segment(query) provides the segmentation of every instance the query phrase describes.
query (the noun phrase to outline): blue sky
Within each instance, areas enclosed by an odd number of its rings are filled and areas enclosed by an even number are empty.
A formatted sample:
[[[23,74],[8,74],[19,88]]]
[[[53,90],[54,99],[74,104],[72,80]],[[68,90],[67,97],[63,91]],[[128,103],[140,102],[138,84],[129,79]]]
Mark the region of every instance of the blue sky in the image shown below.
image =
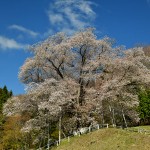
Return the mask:
[[[26,58],[32,55],[26,50],[28,46],[40,41],[57,32],[62,31],[66,32],[70,34],[81,28],[87,27],[91,26],[96,28],[97,36],[102,37],[106,35],[110,37],[115,39],[118,45],[124,45],[128,48],[132,47],[139,43],[150,44],[150,0],[84,0],[0,0],[0,87],[7,85],[8,89],[13,91],[15,95],[24,93],[24,87],[22,83],[18,80],[18,75],[19,69],[23,64]]]

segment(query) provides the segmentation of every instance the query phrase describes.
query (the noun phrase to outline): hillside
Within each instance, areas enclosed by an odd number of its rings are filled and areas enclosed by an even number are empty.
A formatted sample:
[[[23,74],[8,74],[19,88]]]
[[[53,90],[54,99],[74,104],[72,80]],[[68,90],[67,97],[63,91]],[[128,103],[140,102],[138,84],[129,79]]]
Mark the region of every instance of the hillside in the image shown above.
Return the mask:
[[[108,128],[110,129],[101,129],[97,131],[83,135],[79,137],[75,137],[71,138],[69,144],[68,141],[63,141],[59,147],[55,148],[52,149],[55,150],[149,150],[150,148],[150,134],[148,135],[142,134],[135,132],[129,132],[124,130],[118,129]],[[149,128],[148,126],[147,129]]]

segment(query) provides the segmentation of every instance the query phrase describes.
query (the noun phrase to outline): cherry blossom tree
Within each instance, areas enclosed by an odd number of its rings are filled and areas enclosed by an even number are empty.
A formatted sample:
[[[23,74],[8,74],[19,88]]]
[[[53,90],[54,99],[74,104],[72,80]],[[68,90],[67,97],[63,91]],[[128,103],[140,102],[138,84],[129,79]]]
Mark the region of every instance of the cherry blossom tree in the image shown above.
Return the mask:
[[[16,114],[28,113],[30,115],[30,119],[25,124],[21,131],[28,132],[34,129],[34,130],[43,131],[43,129],[49,127],[49,122],[53,121],[58,122],[61,114],[62,121],[65,125],[61,125],[64,129],[66,124],[69,129],[77,128],[90,125],[95,119],[93,114],[102,114],[104,107],[104,103],[108,104],[108,109],[112,114],[112,122],[114,125],[115,119],[114,108],[120,109],[123,118],[127,128],[126,116],[130,116],[132,120],[138,121],[138,114],[132,109],[138,105],[138,89],[142,88],[150,83],[150,69],[149,71],[150,58],[144,52],[142,47],[136,47],[132,49],[125,50],[123,46],[115,47],[113,45],[114,41],[107,37],[98,40],[92,28],[79,31],[71,36],[67,36],[63,33],[58,33],[44,41],[29,47],[33,54],[33,58],[28,58],[20,69],[19,76],[20,80],[27,86],[27,93],[23,96],[17,96],[10,98],[4,106],[3,112],[8,116]],[[72,123],[68,124],[68,119]],[[66,115],[68,117],[65,122]]]
[[[119,104],[124,118],[124,114],[123,109],[125,110],[126,108],[126,112],[130,118],[136,122],[138,122],[139,118],[137,113],[133,107],[137,107],[139,102],[138,98],[138,94],[140,90],[140,88],[142,88],[150,83],[150,69],[149,71],[150,58],[144,54],[143,49],[143,48],[138,47],[140,48],[135,48],[124,51],[124,56],[115,59],[110,63],[108,67],[106,67],[104,73],[99,75],[97,82],[97,91],[99,91],[99,93],[101,100],[107,100],[111,105],[114,104]]]

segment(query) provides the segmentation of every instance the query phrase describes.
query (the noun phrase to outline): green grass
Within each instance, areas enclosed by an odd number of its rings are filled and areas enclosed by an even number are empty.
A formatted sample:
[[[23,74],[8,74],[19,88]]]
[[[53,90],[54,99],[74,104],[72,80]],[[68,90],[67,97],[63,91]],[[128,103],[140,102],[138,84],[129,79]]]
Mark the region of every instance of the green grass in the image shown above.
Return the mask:
[[[136,132],[129,132],[124,130],[118,129],[110,128],[108,129],[101,129],[94,132],[83,135],[79,137],[74,137],[70,139],[70,142],[66,141],[62,141],[61,145],[57,147],[53,148],[53,150],[150,150],[150,135],[141,134]],[[148,129],[149,128],[150,130],[150,126],[145,127],[144,125],[144,128]]]

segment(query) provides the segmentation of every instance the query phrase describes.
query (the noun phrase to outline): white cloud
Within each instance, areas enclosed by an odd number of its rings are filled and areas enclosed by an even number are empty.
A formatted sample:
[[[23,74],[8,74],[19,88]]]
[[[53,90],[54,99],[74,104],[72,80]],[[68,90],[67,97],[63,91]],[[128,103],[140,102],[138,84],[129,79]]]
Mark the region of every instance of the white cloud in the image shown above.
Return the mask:
[[[48,12],[49,16],[48,14],[49,20],[52,24],[53,24],[62,22],[64,18],[63,17],[61,14],[55,14],[51,11]]]
[[[39,33],[33,31],[26,28],[22,26],[16,25],[15,24],[10,26],[9,25],[9,29],[14,29],[25,33],[33,37],[35,37],[39,35]]]
[[[78,18],[80,18],[80,15],[73,12],[71,8],[67,7],[69,8],[65,8],[63,11],[67,18],[70,23],[70,25],[74,26],[73,27],[78,29],[81,28],[85,27],[87,24],[87,22],[82,21]]]
[[[92,26],[92,24],[95,18],[96,18],[96,14],[93,9],[93,6],[96,4],[92,2],[87,0],[56,0],[51,3],[48,11],[47,12],[51,26],[51,29],[49,30],[60,31],[68,31],[69,33],[73,33],[72,32],[83,28],[88,26]]]
[[[2,36],[0,36],[0,49],[4,50],[11,49],[25,49],[26,47],[26,45],[21,44],[17,42],[13,39],[10,39],[6,37]]]

